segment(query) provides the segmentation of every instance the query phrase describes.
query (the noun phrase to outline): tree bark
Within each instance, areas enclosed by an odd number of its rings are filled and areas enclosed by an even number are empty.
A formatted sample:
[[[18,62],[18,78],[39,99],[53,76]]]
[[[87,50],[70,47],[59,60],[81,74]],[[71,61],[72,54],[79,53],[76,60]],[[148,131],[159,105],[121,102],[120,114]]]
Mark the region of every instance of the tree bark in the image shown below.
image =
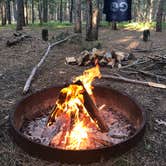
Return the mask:
[[[157,15],[156,22],[156,32],[162,32],[162,20],[164,5],[164,0],[160,0],[159,3]]]
[[[74,32],[77,33],[81,33],[82,32],[81,17],[81,0],[75,0],[75,13],[74,11],[75,15],[75,21]]]
[[[24,4],[23,6],[23,0],[17,0],[17,23],[16,30],[22,30],[23,28],[24,23],[23,22],[24,12],[23,8]]]
[[[11,24],[11,15],[10,4],[10,0],[6,0],[6,3],[7,15],[8,24]]]
[[[114,20],[112,23],[112,30],[117,30],[117,24]]]
[[[48,20],[48,0],[43,0],[43,22],[47,22]]]
[[[6,25],[6,6],[5,2],[1,2],[1,22],[2,26]]]
[[[17,0],[14,0],[13,2],[13,6],[14,18],[15,22],[17,19],[17,7],[16,9],[17,4]]]
[[[43,9],[42,11],[43,7],[42,9],[42,0],[39,0],[38,9],[39,17],[40,23],[41,26],[43,22],[42,13]]]
[[[92,0],[86,0],[87,6],[87,14],[86,12],[87,16],[86,29],[86,39],[87,41],[91,41],[98,40],[98,28],[99,14],[99,10],[98,5],[96,6],[94,10],[93,9]],[[97,2],[98,4],[98,1]]]
[[[60,10],[59,21],[62,22],[63,18],[63,12],[62,9],[63,11],[62,0],[60,0]]]
[[[26,12],[25,19],[25,24],[28,25],[28,0],[25,0],[25,14]]]
[[[70,23],[73,23],[73,0],[70,0]]]
[[[35,20],[34,11],[34,0],[32,0],[32,23],[33,25]]]

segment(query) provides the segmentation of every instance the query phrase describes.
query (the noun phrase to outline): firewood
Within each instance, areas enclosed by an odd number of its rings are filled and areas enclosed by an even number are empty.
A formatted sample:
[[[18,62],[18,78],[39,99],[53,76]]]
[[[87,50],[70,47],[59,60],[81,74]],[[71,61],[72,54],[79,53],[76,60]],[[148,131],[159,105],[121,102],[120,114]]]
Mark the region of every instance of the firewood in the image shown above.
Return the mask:
[[[67,64],[76,65],[77,63],[77,61],[75,57],[66,57],[65,59]]]
[[[76,81],[78,82],[74,83],[82,86],[84,90],[83,94],[84,98],[84,103],[85,107],[87,110],[92,119],[97,123],[99,127],[102,132],[107,132],[109,129],[107,125],[100,115],[99,116],[99,111],[97,107],[94,103],[90,96],[89,95],[81,81]]]
[[[113,58],[111,58],[107,65],[111,67],[112,68],[115,66],[116,60]]]
[[[102,66],[106,66],[108,62],[107,61],[105,58],[103,58],[99,61],[99,65]]]
[[[115,54],[115,58],[117,62],[120,62],[124,60],[126,55],[124,52],[116,51]]]

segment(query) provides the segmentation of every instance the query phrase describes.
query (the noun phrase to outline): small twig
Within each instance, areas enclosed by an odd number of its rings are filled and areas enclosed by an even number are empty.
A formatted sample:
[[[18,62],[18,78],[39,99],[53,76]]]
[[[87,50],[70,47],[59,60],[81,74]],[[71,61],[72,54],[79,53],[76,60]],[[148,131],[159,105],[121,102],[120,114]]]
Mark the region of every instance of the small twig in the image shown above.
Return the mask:
[[[148,82],[136,80],[131,79],[127,78],[121,76],[119,77],[108,75],[102,75],[102,78],[105,79],[112,79],[118,81],[122,81],[130,83],[143,85],[152,87],[166,89],[166,85],[164,84],[160,84],[153,82]]]
[[[139,72],[146,75],[157,78],[162,80],[166,80],[166,77],[159,75],[154,74],[146,71],[140,70],[136,70]]]
[[[139,60],[141,59],[138,59],[131,64],[124,66],[121,67],[120,70],[123,69],[131,67],[137,65],[143,64],[149,62],[151,60],[141,61]]]

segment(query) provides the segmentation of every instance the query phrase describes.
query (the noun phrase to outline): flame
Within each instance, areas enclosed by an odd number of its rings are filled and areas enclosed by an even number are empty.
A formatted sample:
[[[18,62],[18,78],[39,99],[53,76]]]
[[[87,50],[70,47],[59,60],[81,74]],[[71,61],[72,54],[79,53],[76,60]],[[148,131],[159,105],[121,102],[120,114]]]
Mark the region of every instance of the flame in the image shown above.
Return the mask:
[[[85,126],[83,122],[78,122],[74,128],[72,130],[69,136],[69,145],[65,147],[67,148],[65,149],[80,149],[81,146],[85,146],[80,144],[85,144],[87,139],[88,139],[88,128],[86,127]]]
[[[84,83],[84,86],[89,94],[90,95],[92,95],[93,94],[92,89],[93,89],[92,85],[91,85],[93,81],[96,77],[101,78],[101,75],[98,63],[95,67],[89,69],[84,71],[83,74],[83,75],[76,77],[73,82],[75,82],[79,80],[82,81],[83,85]]]
[[[97,124],[90,116],[84,105],[84,98],[83,94],[84,90],[83,86],[75,84],[74,84],[76,81],[80,80],[83,84],[89,94],[92,95],[92,90],[93,88],[91,84],[95,77],[101,77],[101,76],[98,64],[96,66],[83,72],[83,75],[79,76],[74,79],[74,83],[70,85],[69,86],[64,88],[60,91],[60,95],[56,102],[56,106],[51,114],[47,124],[47,126],[53,125],[58,119],[65,119],[65,125],[59,130],[63,130],[65,134],[60,140],[60,142],[57,141],[56,137],[60,138],[59,137],[60,134],[56,134],[52,140],[51,143],[61,148],[68,149],[86,149],[88,140],[88,133],[92,128],[97,130],[98,129],[98,125]]]

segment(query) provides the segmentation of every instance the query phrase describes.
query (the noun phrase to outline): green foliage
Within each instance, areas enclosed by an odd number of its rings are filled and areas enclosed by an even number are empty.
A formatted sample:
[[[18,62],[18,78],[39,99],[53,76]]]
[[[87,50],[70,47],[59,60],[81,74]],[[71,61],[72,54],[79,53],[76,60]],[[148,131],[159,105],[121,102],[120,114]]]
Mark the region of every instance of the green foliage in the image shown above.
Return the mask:
[[[45,23],[41,24],[37,22],[34,24],[32,24],[28,25],[32,28],[38,28],[42,27],[52,29],[63,28],[67,27],[71,27],[73,25],[71,23],[67,22],[62,22],[62,23],[58,21],[52,21]]]
[[[156,25],[156,22],[145,22],[147,23],[139,22],[130,22],[132,23],[126,22],[120,22],[119,24],[118,22],[118,27],[120,28],[124,28],[134,30],[140,30],[148,28],[150,29],[154,29]],[[111,26],[107,23],[109,22],[104,21],[102,23],[101,21],[101,25],[102,27],[106,27]],[[166,22],[164,22],[162,26],[163,26],[163,29],[166,29]]]

